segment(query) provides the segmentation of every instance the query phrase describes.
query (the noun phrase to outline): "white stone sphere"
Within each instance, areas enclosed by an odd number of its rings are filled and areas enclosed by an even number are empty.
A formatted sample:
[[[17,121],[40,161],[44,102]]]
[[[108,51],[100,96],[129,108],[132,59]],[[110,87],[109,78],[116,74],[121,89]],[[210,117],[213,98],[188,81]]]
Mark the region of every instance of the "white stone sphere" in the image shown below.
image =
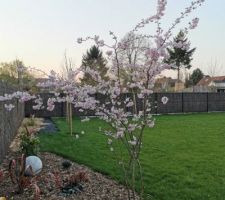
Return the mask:
[[[42,162],[39,157],[35,156],[30,156],[26,158],[26,162],[25,175],[31,176],[32,175],[36,175],[40,173],[42,169],[43,165],[42,166]],[[31,166],[32,170],[31,172],[30,168]]]

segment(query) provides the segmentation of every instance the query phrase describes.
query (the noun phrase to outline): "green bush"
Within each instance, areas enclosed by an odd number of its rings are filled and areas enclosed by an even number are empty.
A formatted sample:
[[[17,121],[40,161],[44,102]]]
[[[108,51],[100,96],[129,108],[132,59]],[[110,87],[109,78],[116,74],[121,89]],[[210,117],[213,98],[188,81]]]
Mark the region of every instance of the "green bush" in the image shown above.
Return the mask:
[[[39,146],[40,142],[38,138],[39,137],[34,136],[27,128],[26,126],[25,129],[22,133],[20,137],[21,142],[20,145],[20,149],[26,156],[37,155],[39,151]]]
[[[33,115],[31,115],[30,118],[28,118],[26,122],[26,126],[35,126],[36,125],[35,116]]]

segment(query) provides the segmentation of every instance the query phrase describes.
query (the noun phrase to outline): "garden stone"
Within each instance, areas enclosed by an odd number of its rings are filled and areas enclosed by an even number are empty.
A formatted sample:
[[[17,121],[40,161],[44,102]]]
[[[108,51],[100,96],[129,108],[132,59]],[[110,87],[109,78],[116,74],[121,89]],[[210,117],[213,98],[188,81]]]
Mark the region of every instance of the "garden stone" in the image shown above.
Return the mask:
[[[39,174],[41,172],[42,168],[43,167],[42,162],[40,158],[36,156],[30,156],[26,158],[26,166],[25,175],[30,176]],[[30,166],[31,168],[31,169],[29,168]],[[32,172],[31,170],[32,168]]]

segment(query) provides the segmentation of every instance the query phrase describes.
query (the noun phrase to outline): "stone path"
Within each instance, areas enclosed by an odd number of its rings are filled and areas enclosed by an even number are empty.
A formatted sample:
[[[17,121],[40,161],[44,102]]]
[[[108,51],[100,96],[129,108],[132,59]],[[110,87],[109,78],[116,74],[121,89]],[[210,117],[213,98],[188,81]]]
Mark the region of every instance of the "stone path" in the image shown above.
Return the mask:
[[[39,132],[44,133],[53,133],[51,134],[57,133],[58,129],[51,119],[47,118],[44,118],[42,123],[42,127],[40,128]]]

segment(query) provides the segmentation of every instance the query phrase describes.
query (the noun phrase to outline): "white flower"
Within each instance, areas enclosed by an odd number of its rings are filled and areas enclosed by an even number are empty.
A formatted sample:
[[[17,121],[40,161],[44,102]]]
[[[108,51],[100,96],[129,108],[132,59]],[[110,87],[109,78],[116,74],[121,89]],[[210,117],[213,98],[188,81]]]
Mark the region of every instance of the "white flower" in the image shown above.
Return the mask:
[[[141,94],[136,95],[139,97],[137,98],[144,98],[144,96],[145,95]]]
[[[192,29],[196,28],[198,24],[199,20],[199,18],[194,18],[189,24],[189,28]]]
[[[47,102],[47,110],[49,111],[53,111],[55,107],[54,103],[54,99],[53,98],[49,98]]]
[[[4,104],[4,106],[7,111],[11,111],[15,106],[12,104]]]
[[[131,141],[127,141],[133,146],[135,146],[137,143],[137,141],[135,140]]]
[[[137,144],[137,139],[134,135],[133,138],[133,140],[127,142],[134,146]]]
[[[117,132],[116,137],[118,138],[122,138],[124,135],[124,131],[121,130]]]
[[[167,104],[168,100],[169,100],[168,97],[165,96],[161,98],[161,100],[163,104]]]
[[[85,118],[80,121],[82,122],[86,122],[90,120],[88,117],[85,117]]]
[[[79,139],[79,135],[77,133],[75,136],[76,139]]]
[[[108,145],[111,145],[112,143],[112,139],[108,139]]]
[[[99,40],[97,44],[101,47],[104,46],[104,40]]]
[[[114,149],[113,147],[110,147],[110,150],[111,152],[115,150]]]
[[[85,134],[85,132],[83,131],[81,131],[81,134]]]
[[[135,104],[131,101],[128,103],[127,103],[126,107],[131,107]]]
[[[147,125],[149,128],[153,128],[155,124],[155,121],[153,120],[149,120],[147,121]]]
[[[49,111],[53,111],[55,107],[55,105],[50,104],[49,106],[48,104],[47,110]]]
[[[136,126],[135,124],[129,124],[128,127],[128,131],[131,132],[135,130]]]

